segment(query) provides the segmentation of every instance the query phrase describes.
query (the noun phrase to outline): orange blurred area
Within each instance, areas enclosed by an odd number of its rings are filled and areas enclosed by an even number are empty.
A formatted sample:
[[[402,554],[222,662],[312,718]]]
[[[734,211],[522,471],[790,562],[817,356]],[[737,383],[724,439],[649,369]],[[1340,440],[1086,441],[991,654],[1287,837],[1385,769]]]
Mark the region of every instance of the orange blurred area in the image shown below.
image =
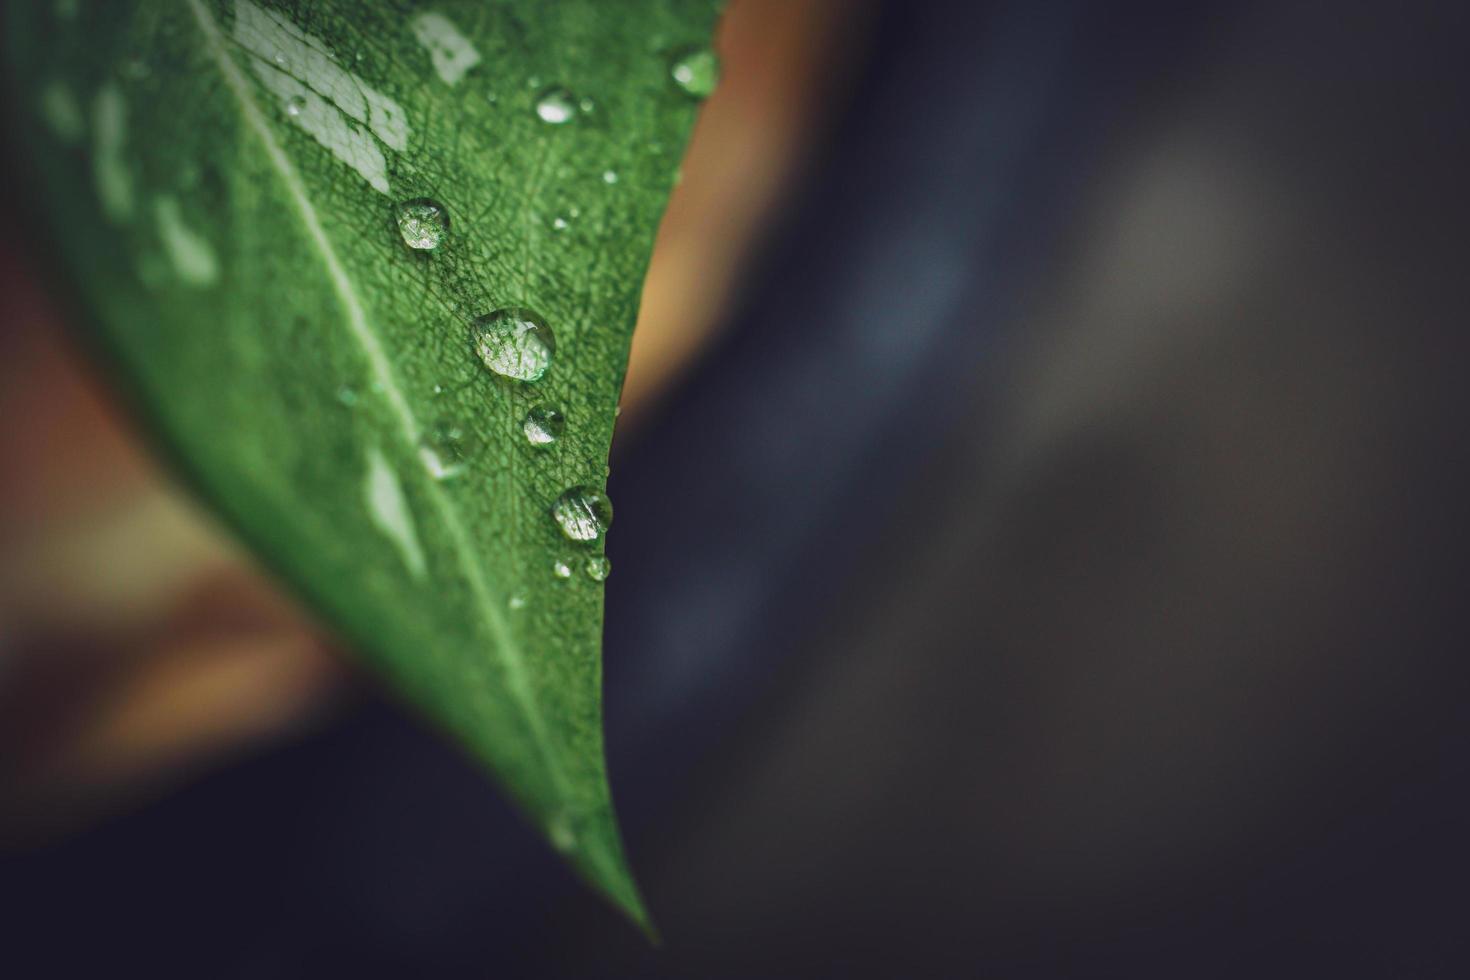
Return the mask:
[[[320,704],[339,672],[325,642],[219,529],[164,476],[71,345],[27,270],[8,255],[3,265],[6,327],[0,342],[0,469],[0,838],[60,832],[111,805],[157,787],[236,746],[285,730]]]
[[[807,150],[824,130],[822,108],[849,74],[855,43],[865,25],[864,4],[831,0],[736,0],[722,20],[715,43],[723,64],[721,84],[702,109],[677,185],[661,225],[645,287],[623,397],[625,411],[635,416],[689,364],[720,324],[745,256]]]
[[[0,527],[0,838],[60,832],[163,787],[242,748],[312,723],[343,689],[349,670],[305,614],[280,595],[236,546],[164,475],[66,334],[61,318],[21,254],[0,251]],[[736,0],[725,17],[715,44],[723,62],[723,83],[702,110],[681,178],[661,227],[645,290],[624,396],[625,427],[680,375],[715,331],[746,253],[820,125],[820,105],[844,71],[860,25],[855,5],[837,0]]]

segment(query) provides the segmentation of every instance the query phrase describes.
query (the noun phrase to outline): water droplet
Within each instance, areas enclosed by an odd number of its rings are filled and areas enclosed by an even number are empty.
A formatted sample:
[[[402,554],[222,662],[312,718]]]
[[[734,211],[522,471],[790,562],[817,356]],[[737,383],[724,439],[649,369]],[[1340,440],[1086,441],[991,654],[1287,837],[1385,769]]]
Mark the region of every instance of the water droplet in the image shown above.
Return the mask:
[[[602,175],[603,182],[610,185],[618,183],[619,175],[613,170],[609,169],[604,171]]]
[[[557,409],[537,405],[529,411],[523,422],[523,432],[528,442],[534,447],[544,448],[554,445],[565,431],[565,418]]]
[[[336,395],[337,401],[347,407],[351,407],[355,406],[358,400],[358,393],[356,389],[350,385],[344,384],[338,388]]]
[[[419,453],[426,470],[436,479],[447,480],[459,476],[467,467],[474,441],[456,422],[442,421],[432,426],[421,438]]]
[[[558,814],[549,821],[546,830],[549,841],[558,851],[566,852],[572,850],[576,843],[576,835],[570,817],[565,814]]]
[[[585,567],[586,575],[595,582],[604,582],[609,576],[611,569],[611,562],[606,556],[600,555],[588,557]]]
[[[536,115],[544,122],[555,125],[565,124],[573,119],[577,110],[576,97],[565,88],[556,86],[545,90],[538,96],[535,105]]]
[[[569,227],[569,223],[566,218],[558,216],[553,220],[552,225],[553,229],[559,231],[565,230]]]
[[[432,250],[438,248],[445,240],[449,232],[450,222],[447,210],[438,202],[424,197],[404,202],[398,206],[397,224],[404,243],[414,250]]]
[[[590,114],[596,110],[596,104],[592,98],[582,97],[578,103],[578,107],[583,114]]]
[[[573,541],[584,542],[596,541],[606,533],[613,516],[611,503],[606,494],[594,487],[580,486],[566,490],[551,507],[551,515],[566,537]]]
[[[287,103],[287,114],[293,117],[299,117],[306,107],[306,99],[299,95],[291,97]]]
[[[487,368],[500,375],[522,381],[533,382],[539,380],[549,368],[555,349],[555,341],[549,326],[535,312],[522,308],[504,308],[478,318],[474,325],[474,349]]]
[[[524,593],[517,592],[511,595],[507,601],[508,608],[512,611],[519,611],[525,608],[528,600]]]
[[[564,580],[570,578],[572,574],[572,568],[570,563],[566,560],[558,559],[553,565],[553,573],[556,578]]]
[[[697,100],[707,98],[714,90],[719,82],[720,70],[718,58],[712,50],[704,47],[694,47],[681,50],[673,59],[670,66],[670,75],[680,90]]]

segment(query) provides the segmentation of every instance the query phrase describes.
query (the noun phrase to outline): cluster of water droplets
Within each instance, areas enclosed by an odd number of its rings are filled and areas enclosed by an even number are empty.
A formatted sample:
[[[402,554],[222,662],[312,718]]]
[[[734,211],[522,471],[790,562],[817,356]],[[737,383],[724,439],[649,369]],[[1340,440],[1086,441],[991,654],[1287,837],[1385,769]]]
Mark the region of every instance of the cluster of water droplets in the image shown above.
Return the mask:
[[[497,309],[474,319],[471,329],[471,347],[476,358],[491,373],[515,383],[536,384],[550,371],[556,352],[556,338],[548,322],[532,309],[517,306]],[[549,507],[550,517],[566,539],[580,546],[599,544],[612,522],[612,506],[605,492],[593,486],[574,486],[564,491]],[[401,202],[396,209],[396,227],[404,245],[413,252],[432,253],[447,245],[451,227],[449,208],[435,199],[423,197]],[[426,431],[418,451],[426,470],[437,479],[449,480],[465,470],[473,448],[470,436],[457,424],[443,420]],[[667,72],[674,86],[685,95],[699,100],[711,95],[719,79],[719,59],[706,47],[692,47],[675,52]],[[528,86],[536,91],[532,107],[535,118],[547,126],[563,127],[595,111],[595,103],[561,85],[544,86],[534,77]],[[554,448],[565,434],[567,423],[562,411],[548,404],[531,407],[520,424],[527,445],[541,452]],[[608,558],[596,552],[581,560],[583,574],[594,582],[604,582],[612,569]],[[576,557],[557,558],[551,569],[554,578],[565,581],[575,575]],[[345,385],[337,394],[343,405],[353,406],[359,398],[357,391]],[[507,599],[510,610],[518,611],[527,604],[525,592],[515,592]],[[568,217],[558,216],[551,223],[554,230],[565,230],[576,213],[574,209]],[[603,184],[614,185],[621,178],[611,167],[600,174]],[[286,111],[295,116],[306,110],[305,100],[293,101]]]

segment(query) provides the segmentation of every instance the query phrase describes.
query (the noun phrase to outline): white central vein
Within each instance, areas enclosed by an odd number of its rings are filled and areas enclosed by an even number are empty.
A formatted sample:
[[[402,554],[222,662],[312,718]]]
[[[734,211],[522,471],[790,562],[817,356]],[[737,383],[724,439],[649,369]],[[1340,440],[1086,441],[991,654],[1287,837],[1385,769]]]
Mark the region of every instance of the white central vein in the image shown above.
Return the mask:
[[[419,444],[422,430],[395,377],[385,351],[297,173],[254,100],[249,83],[227,50],[222,32],[202,0],[187,0],[224,80],[238,102],[244,118],[261,143],[287,191],[328,274],[344,312],[349,331],[366,356],[372,375],[383,393],[411,451]],[[540,709],[513,637],[499,606],[494,600],[483,569],[456,509],[436,482],[424,480],[425,491],[450,537],[458,560],[494,641],[494,647],[502,662],[510,689],[522,710],[552,780],[563,797],[571,794],[551,744]]]

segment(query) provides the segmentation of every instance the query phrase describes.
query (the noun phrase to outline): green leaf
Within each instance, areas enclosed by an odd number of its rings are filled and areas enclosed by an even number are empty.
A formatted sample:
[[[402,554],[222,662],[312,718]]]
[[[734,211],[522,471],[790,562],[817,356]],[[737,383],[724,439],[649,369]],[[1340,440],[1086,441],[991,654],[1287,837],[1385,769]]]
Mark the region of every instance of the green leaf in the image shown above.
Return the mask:
[[[670,75],[671,61],[708,38],[718,9],[710,0],[491,0],[433,3],[282,0],[62,0],[8,5],[5,32],[21,145],[36,181],[37,218],[27,237],[52,246],[81,317],[91,323],[160,439],[216,508],[398,687],[485,760],[517,801],[584,876],[638,921],[647,922],[621,850],[604,772],[600,708],[602,589],[594,574],[602,543],[569,541],[549,512],[561,493],[575,486],[601,487],[643,273],[697,104]],[[493,374],[475,351],[475,320],[501,308],[535,310],[555,337],[546,375],[533,383]],[[537,406],[562,412],[566,431],[548,446],[528,439],[522,424]],[[400,229],[400,206],[425,199],[442,206],[450,227],[438,249],[419,250],[437,234],[433,207],[412,208]]]

